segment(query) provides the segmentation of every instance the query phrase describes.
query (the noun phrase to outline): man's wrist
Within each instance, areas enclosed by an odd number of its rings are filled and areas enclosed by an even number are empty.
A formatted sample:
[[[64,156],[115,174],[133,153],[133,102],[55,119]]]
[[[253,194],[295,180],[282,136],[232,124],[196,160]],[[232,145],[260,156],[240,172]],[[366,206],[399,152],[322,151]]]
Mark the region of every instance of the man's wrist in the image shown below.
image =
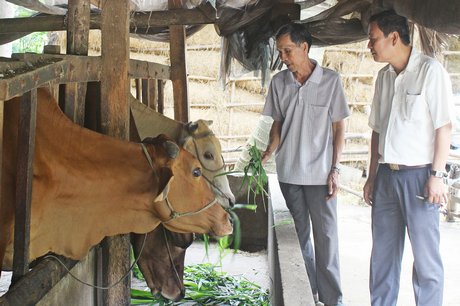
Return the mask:
[[[340,174],[340,169],[339,165],[335,165],[331,166],[330,172],[337,172],[335,173]]]
[[[430,175],[436,178],[445,178],[449,175],[446,172],[442,171],[435,170],[431,169],[430,171]]]

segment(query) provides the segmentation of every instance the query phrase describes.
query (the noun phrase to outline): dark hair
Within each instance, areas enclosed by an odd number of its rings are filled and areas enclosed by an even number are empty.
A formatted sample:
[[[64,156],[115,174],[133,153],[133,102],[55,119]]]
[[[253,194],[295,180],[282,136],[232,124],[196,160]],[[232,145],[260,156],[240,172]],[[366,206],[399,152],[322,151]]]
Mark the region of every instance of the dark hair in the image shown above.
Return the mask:
[[[410,39],[409,28],[407,18],[399,15],[393,10],[387,10],[371,16],[368,23],[376,22],[381,31],[383,32],[386,38],[391,32],[397,32],[400,37],[402,42],[406,45],[410,45]]]
[[[274,39],[278,40],[281,36],[285,35],[289,35],[291,40],[298,46],[304,42],[308,43],[308,51],[312,45],[312,37],[309,31],[308,31],[304,25],[297,23],[289,23],[280,27],[277,32]]]

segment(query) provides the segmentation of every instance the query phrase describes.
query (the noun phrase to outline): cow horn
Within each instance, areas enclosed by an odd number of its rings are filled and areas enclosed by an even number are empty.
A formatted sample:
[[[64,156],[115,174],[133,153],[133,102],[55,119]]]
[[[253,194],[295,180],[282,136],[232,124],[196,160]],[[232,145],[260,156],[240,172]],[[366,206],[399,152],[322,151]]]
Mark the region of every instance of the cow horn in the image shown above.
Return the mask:
[[[196,122],[190,122],[186,124],[186,128],[189,133],[192,133],[197,130],[198,126],[198,123]]]
[[[164,146],[166,150],[169,157],[173,159],[175,159],[177,156],[179,151],[179,147],[178,146],[175,142],[169,140],[165,142],[164,141]]]

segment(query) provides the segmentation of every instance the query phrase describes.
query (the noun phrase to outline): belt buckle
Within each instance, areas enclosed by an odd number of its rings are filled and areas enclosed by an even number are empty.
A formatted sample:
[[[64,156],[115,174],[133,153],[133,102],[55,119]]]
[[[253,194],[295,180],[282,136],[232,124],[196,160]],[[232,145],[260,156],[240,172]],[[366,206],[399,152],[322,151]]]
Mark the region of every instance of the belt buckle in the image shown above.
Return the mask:
[[[394,164],[390,163],[389,166],[391,170],[396,170],[396,171],[400,170],[399,166],[398,164]]]

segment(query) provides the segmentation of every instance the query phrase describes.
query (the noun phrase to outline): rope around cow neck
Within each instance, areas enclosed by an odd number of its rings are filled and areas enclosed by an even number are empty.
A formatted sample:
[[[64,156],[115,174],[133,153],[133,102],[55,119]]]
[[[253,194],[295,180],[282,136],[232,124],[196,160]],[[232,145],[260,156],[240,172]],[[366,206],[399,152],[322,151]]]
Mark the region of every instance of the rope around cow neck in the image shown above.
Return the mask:
[[[91,284],[80,279],[71,272],[67,267],[57,256],[50,254],[45,256],[44,259],[48,258],[53,259],[54,259],[64,267],[64,268],[70,276],[80,283],[87,286],[97,289],[104,290],[108,290],[112,288],[120,283],[127,277],[128,277],[139,260],[145,245],[146,240],[148,233],[144,234],[144,239],[138,256],[132,264],[128,270],[119,280],[112,284],[107,286],[100,286],[92,284]]]
[[[167,248],[168,256],[170,260],[172,268],[179,285],[179,287],[182,282],[182,281],[176,268],[172,254],[171,250],[170,249],[169,242],[167,238],[166,228],[163,225],[163,231],[165,242]]]

